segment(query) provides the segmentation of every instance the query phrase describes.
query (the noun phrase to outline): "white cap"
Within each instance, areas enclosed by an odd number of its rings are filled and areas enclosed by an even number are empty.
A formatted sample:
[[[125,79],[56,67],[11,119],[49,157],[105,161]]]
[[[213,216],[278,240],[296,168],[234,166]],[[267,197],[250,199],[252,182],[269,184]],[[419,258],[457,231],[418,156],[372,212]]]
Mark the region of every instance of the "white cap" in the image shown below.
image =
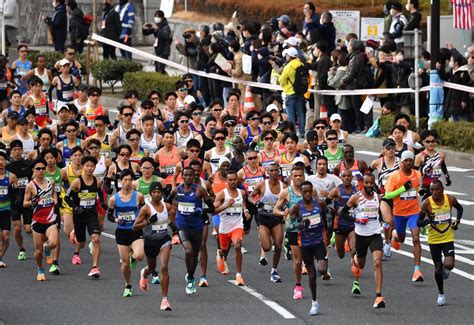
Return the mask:
[[[287,55],[293,58],[299,57],[298,56],[298,52],[296,48],[292,47],[289,48],[284,51],[284,55]]]
[[[296,157],[293,162],[293,164],[302,163],[304,164],[304,159],[301,157]]]
[[[296,37],[292,36],[293,37],[290,37],[286,40],[283,42],[289,45],[290,46],[298,46],[300,43],[300,39]]]
[[[59,65],[62,66],[66,65],[66,64],[70,65],[71,63],[69,60],[64,58],[63,60],[62,58],[59,62]]]
[[[269,104],[266,108],[266,112],[270,112],[274,110],[279,111],[279,109],[277,105],[275,104]]]
[[[401,162],[402,162],[408,159],[414,159],[415,157],[413,152],[409,150],[405,150],[405,152],[404,150],[401,156]]]
[[[224,156],[220,158],[218,164],[219,169],[224,162],[229,162],[227,163],[231,164],[231,161],[225,156]]]
[[[190,104],[197,101],[195,99],[192,95],[187,95],[184,99],[184,103],[186,104]]]
[[[330,121],[332,122],[336,120],[342,121],[342,119],[340,115],[341,114],[336,113],[334,115],[333,113],[330,117]]]

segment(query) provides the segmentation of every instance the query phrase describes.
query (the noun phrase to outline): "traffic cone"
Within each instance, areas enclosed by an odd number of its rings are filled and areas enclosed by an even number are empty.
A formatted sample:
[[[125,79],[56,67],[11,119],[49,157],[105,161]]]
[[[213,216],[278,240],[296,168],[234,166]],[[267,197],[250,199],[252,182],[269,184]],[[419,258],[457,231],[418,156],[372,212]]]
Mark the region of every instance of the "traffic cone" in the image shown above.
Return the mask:
[[[256,109],[255,104],[251,90],[251,87],[247,85],[245,88],[244,108],[244,111],[247,112],[251,111]]]
[[[329,119],[328,114],[328,110],[327,106],[323,105],[321,105],[320,108],[320,118],[325,120],[328,121]]]

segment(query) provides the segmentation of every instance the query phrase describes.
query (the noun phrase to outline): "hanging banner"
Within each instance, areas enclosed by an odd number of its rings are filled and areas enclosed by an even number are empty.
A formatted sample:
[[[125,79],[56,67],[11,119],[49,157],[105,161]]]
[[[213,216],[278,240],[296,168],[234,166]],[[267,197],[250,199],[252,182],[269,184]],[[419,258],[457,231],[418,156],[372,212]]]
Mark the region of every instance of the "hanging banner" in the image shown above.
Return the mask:
[[[170,18],[172,16],[174,7],[174,0],[161,0],[160,11],[161,9],[164,13],[166,18]]]
[[[384,29],[384,18],[374,18],[362,17],[361,20],[360,35],[360,39],[363,41],[374,40],[379,41],[379,40],[382,36]]]
[[[333,22],[336,29],[336,39],[345,39],[346,35],[350,33],[354,33],[359,36],[360,26],[360,12],[358,11],[331,10],[330,12],[333,16]]]

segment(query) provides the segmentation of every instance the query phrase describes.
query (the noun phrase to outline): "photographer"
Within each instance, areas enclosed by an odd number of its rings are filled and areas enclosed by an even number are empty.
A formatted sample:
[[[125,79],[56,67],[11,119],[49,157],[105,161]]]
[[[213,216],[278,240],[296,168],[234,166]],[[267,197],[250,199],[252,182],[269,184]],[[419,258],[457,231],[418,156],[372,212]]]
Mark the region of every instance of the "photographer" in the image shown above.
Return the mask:
[[[178,50],[180,54],[184,55],[187,59],[187,68],[197,69],[197,58],[199,50],[200,43],[196,36],[196,33],[194,29],[188,29],[184,31],[182,36],[184,39],[184,44],[180,39],[175,40],[176,49]]]
[[[144,35],[149,35],[153,34],[155,36],[154,47],[155,52],[156,56],[164,59],[168,59],[170,55],[171,37],[171,31],[167,19],[166,19],[163,11],[157,10],[154,16],[154,23],[152,24],[148,23],[144,24],[142,31]],[[165,64],[155,61],[155,71],[166,75],[165,68]]]

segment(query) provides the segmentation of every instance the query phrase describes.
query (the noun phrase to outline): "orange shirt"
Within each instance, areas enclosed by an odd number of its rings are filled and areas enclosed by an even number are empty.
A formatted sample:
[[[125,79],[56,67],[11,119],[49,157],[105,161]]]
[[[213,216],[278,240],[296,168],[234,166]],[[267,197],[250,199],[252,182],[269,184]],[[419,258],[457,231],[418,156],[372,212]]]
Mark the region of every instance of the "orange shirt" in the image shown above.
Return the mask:
[[[225,189],[226,187],[227,189],[227,182],[225,179],[221,178],[220,173],[221,172],[217,171],[214,176],[212,184],[212,189],[215,194],[216,194]]]
[[[163,182],[167,185],[171,185],[173,177],[176,171],[176,166],[181,159],[179,155],[179,149],[174,145],[170,153],[166,153],[165,148],[161,148],[157,153],[160,166],[160,172],[164,173],[167,175]]]
[[[410,176],[406,176],[402,171],[403,170],[398,170],[391,175],[388,179],[386,187],[386,192],[391,192],[403,186],[406,181],[411,181],[412,185],[411,189],[403,193],[399,196],[393,199],[393,214],[396,216],[409,216],[420,212],[420,208],[418,198],[418,188],[420,185],[420,181],[421,175],[419,171],[413,170],[412,171]]]

